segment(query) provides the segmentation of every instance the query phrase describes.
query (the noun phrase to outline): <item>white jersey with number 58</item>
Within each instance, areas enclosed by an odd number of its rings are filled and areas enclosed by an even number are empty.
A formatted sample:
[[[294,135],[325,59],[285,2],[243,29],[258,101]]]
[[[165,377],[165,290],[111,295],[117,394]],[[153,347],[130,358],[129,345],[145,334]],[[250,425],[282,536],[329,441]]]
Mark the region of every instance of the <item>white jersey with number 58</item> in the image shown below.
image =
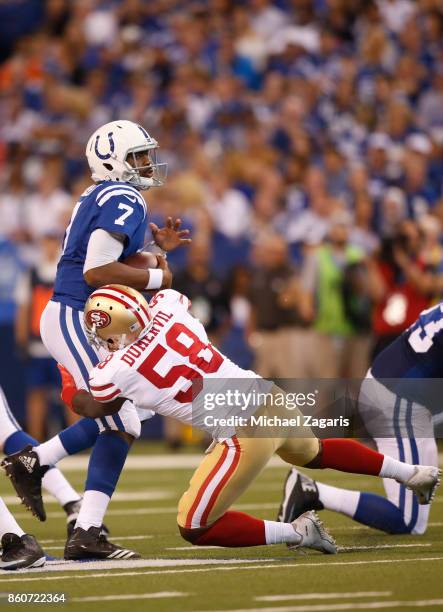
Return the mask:
[[[144,408],[191,423],[193,382],[197,384],[203,379],[214,379],[216,389],[216,380],[224,381],[231,379],[257,379],[258,375],[251,371],[242,369],[218,351],[210,344],[202,323],[188,312],[190,302],[187,297],[174,290],[168,289],[157,293],[151,301],[149,305],[152,322],[146,334],[131,345],[110,355],[92,370],[89,381],[91,393],[97,401],[108,402],[120,397],[129,399],[140,408]]]

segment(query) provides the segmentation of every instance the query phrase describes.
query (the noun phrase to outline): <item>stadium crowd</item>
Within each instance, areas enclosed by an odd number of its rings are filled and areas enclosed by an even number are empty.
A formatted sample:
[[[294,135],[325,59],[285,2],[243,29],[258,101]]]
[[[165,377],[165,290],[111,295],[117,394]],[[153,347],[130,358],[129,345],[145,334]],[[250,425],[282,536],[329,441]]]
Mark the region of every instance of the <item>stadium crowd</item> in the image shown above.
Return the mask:
[[[443,292],[443,16],[439,0],[261,0],[151,1],[49,0],[39,3],[17,0],[0,4],[0,382],[13,397],[20,397],[26,380],[29,425],[34,436],[43,438],[48,385],[56,375],[39,339],[37,318],[49,296],[63,233],[78,195],[91,183],[83,151],[89,135],[101,124],[121,117],[141,123],[159,142],[161,158],[169,164],[167,185],[145,193],[154,222],[162,222],[166,215],[180,216],[193,233],[193,245],[170,255],[175,287],[191,296],[195,315],[207,326],[221,350],[244,367],[254,367],[261,375],[279,377],[358,377],[364,374],[372,356],[414,321],[419,312],[439,299]],[[21,18],[10,19],[19,5]]]

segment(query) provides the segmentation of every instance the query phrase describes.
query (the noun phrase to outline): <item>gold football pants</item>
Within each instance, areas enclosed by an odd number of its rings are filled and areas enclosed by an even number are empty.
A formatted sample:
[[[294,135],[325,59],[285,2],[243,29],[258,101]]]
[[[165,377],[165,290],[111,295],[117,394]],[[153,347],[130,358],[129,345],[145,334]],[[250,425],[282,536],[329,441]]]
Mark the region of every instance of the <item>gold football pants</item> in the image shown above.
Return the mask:
[[[189,529],[206,527],[220,518],[249,486],[264,468],[274,453],[291,465],[304,466],[315,458],[319,451],[319,442],[309,427],[304,428],[300,437],[285,436],[281,437],[245,437],[240,434],[220,442],[214,442],[191,478],[188,490],[183,494],[179,502],[177,522],[181,526]],[[260,414],[271,416],[277,415],[288,418],[288,413],[277,407],[266,405],[259,410]],[[292,409],[291,418],[301,413]],[[274,387],[274,393],[281,390]]]

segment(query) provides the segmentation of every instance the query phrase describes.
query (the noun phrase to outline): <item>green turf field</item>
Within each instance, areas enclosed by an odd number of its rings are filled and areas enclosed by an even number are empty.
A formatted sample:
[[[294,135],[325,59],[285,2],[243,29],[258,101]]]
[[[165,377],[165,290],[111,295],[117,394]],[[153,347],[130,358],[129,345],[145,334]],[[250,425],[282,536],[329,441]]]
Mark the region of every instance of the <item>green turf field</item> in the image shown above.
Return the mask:
[[[68,571],[58,571],[62,566],[24,573],[0,573],[0,593],[64,592],[70,602],[62,607],[69,610],[117,610],[194,611],[215,610],[318,611],[428,608],[443,611],[443,496],[438,493],[432,509],[429,529],[425,536],[388,536],[357,525],[347,518],[326,512],[321,515],[341,548],[340,554],[330,557],[314,552],[306,554],[292,553],[282,546],[234,549],[192,548],[178,536],[175,520],[176,504],[192,473],[193,455],[152,455],[153,448],[139,444],[121,479],[116,499],[112,501],[106,521],[115,540],[140,552],[144,559],[137,562],[116,562],[115,569],[106,569],[98,564],[79,564]],[[17,504],[12,504],[13,490],[6,478],[1,478],[0,491],[26,531],[37,535],[48,554],[62,557],[65,529],[64,514],[56,503],[47,502],[48,521],[40,524]],[[259,517],[274,519],[286,469],[270,466],[238,502],[237,507]],[[324,482],[377,492],[382,491],[376,479],[344,475],[331,471],[320,473]],[[82,488],[85,456],[66,464],[66,475],[76,487]],[[63,606],[54,604],[52,610]]]

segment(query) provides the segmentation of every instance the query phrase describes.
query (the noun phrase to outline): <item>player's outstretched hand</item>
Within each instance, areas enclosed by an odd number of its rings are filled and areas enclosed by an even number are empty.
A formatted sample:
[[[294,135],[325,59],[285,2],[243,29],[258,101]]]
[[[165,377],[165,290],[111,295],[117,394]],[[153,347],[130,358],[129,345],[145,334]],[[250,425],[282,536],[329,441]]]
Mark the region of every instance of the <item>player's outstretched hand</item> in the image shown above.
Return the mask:
[[[150,227],[155,243],[162,249],[167,252],[171,251],[180,246],[189,244],[192,241],[189,237],[189,229],[180,230],[182,220],[179,218],[173,221],[172,217],[167,217],[165,227],[160,229],[156,224],[150,222]]]
[[[170,270],[165,256],[157,255],[157,263],[158,261],[157,267],[163,271],[163,280],[161,288],[162,289],[170,288],[172,285],[172,273]]]

